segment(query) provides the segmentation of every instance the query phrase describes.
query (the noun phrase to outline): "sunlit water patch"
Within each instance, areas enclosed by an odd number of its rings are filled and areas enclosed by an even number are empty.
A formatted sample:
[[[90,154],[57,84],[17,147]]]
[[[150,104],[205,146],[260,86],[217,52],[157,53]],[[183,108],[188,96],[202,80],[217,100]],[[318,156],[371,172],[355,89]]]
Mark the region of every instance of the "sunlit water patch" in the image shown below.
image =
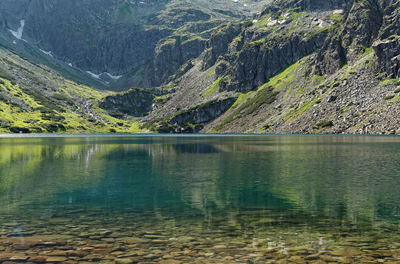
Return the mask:
[[[184,137],[140,136],[116,137],[94,136],[89,137],[0,138],[0,262],[139,263],[400,263],[400,137],[310,137],[188,136]]]

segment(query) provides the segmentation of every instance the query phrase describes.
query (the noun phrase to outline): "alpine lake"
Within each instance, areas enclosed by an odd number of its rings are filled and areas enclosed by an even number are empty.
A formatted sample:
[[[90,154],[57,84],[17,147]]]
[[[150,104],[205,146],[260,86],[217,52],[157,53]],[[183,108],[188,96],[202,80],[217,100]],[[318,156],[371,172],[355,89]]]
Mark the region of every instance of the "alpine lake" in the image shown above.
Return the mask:
[[[191,263],[400,263],[400,137],[392,136],[273,136],[207,135],[166,136],[160,135],[34,135],[29,137],[5,136],[0,137],[0,263],[161,263],[166,264]]]

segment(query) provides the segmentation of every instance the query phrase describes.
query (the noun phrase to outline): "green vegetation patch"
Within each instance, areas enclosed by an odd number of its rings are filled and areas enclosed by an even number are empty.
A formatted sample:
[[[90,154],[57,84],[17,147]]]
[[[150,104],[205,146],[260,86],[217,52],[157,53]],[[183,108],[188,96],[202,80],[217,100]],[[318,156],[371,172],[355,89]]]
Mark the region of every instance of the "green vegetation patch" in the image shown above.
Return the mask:
[[[195,36],[182,42],[182,45],[195,41],[200,41],[204,42],[208,40],[199,36]]]
[[[393,85],[397,85],[399,82],[399,80],[398,79],[388,79],[384,80],[379,83],[381,86],[395,84]]]
[[[207,90],[200,95],[203,97],[209,97],[216,91],[219,86],[219,84],[222,79],[222,77],[218,79],[217,79]]]
[[[236,107],[249,97],[251,95],[255,93],[255,91],[251,91],[243,94],[240,94],[236,101],[232,106],[232,108],[235,108]]]
[[[279,73],[270,79],[269,82],[265,83],[264,85],[259,88],[263,89],[264,86],[272,86],[279,90],[280,90],[288,86],[294,79],[295,75],[294,75],[296,70],[304,63],[300,60],[293,64],[288,67],[280,73]]]
[[[216,72],[215,71],[211,71],[206,74],[209,76],[211,76],[216,74]]]
[[[369,47],[364,49],[364,53],[365,55],[369,54],[372,50],[372,49],[373,48]]]
[[[257,91],[255,95],[250,98],[245,100],[251,93],[246,94],[240,99],[244,102],[238,107],[225,119],[215,128],[218,131],[225,125],[233,121],[234,119],[243,117],[251,114],[264,104],[270,104],[276,100],[278,94],[279,93],[273,90],[275,89],[271,86],[265,87],[265,85],[261,90]],[[234,103],[237,105],[240,103]]]
[[[175,38],[167,38],[169,39],[165,39],[161,45],[161,47],[166,46],[175,46],[177,41]]]
[[[266,41],[266,39],[265,38],[261,38],[261,39],[255,41],[249,42],[244,45],[252,47],[255,46],[259,46],[263,45]]]
[[[322,76],[317,75],[313,75],[312,78],[311,82],[313,86],[314,85],[318,85],[325,81],[325,78]]]
[[[295,110],[285,118],[286,121],[290,121],[295,119],[299,117],[309,110],[312,106],[320,102],[320,98],[317,98],[312,101],[307,102],[302,105],[299,109]]]
[[[232,42],[234,42],[238,43],[242,41],[242,36],[240,35],[236,37],[235,37]]]
[[[330,17],[330,18],[333,22],[338,23],[342,22],[343,19],[343,15],[341,14],[332,14]]]
[[[82,132],[91,133],[95,132],[100,133],[110,132],[112,130],[121,133],[129,133],[142,131],[139,127],[139,123],[132,120],[121,121],[121,120],[108,115],[106,111],[99,108],[97,103],[105,97],[114,93],[96,90],[92,88],[67,79],[43,65],[32,64],[16,55],[0,49],[0,131],[3,133],[33,133],[52,132],[63,133]],[[21,82],[16,84],[14,78],[4,70],[10,68],[21,77]]]
[[[390,36],[384,40],[382,41],[393,41],[398,39],[399,37],[400,39],[400,36],[396,35],[392,35]]]
[[[241,105],[238,110],[241,110],[246,109],[246,110],[243,115],[248,115],[252,113],[260,107],[261,105],[266,104],[270,104],[275,101],[277,96],[278,92],[275,92],[273,86],[269,86],[257,92],[256,96],[255,96],[249,100],[248,100]]]

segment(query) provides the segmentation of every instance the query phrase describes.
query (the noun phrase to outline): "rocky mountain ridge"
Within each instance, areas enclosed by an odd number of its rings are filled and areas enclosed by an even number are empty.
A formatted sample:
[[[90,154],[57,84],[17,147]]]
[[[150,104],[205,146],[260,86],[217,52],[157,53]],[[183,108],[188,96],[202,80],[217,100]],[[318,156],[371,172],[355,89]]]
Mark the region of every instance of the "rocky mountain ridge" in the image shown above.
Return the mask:
[[[22,40],[34,46],[50,57],[55,57],[72,68],[80,69],[85,76],[93,79],[115,90],[123,90],[130,86],[143,87],[154,87],[159,85],[163,82],[188,60],[196,57],[201,53],[211,29],[222,23],[233,20],[239,20],[251,15],[251,0],[247,5],[230,1],[226,5],[220,1],[208,1],[200,0],[192,1],[146,0],[142,1],[134,0],[73,0],[69,1],[57,0],[24,0],[20,1],[6,0],[0,3],[0,26],[3,30],[2,37],[9,41],[18,42]],[[14,40],[8,33],[19,32],[20,35],[14,33]]]
[[[119,49],[117,42],[126,43],[129,39],[122,40],[111,33],[104,38],[111,43],[109,47],[101,41],[97,45],[112,56],[124,56],[124,60],[116,59],[117,64],[107,58],[102,64],[96,56],[103,53],[98,51],[92,57],[86,50],[87,62],[71,59],[81,64],[73,70],[74,81],[105,89],[124,90],[133,86],[140,87],[125,92],[100,96],[96,100],[97,109],[124,123],[138,122],[144,131],[182,133],[200,132],[229,133],[351,133],[391,134],[399,133],[400,65],[400,39],[399,35],[400,1],[388,0],[315,0],[233,1],[224,7],[221,1],[214,1],[211,5],[205,1],[165,1],[138,14],[134,13],[132,7],[140,2],[115,0],[97,6],[91,15],[92,19],[106,10],[107,26],[125,28],[117,34],[121,34],[140,28],[147,34],[153,30],[157,31],[158,40],[138,40],[124,47],[129,51]],[[30,52],[10,48],[10,41],[20,36],[17,26],[20,21],[16,18],[13,26],[2,33],[4,46],[32,61]],[[33,39],[41,39],[40,35],[26,33],[26,43],[40,49],[44,43],[32,44]],[[55,6],[44,0],[31,0],[51,10]],[[67,60],[61,51],[53,54],[56,60]],[[65,70],[47,65],[71,80]],[[9,20],[3,12],[1,25],[8,27]],[[150,50],[133,51],[143,44]],[[91,62],[97,71],[85,71]],[[115,9],[105,4],[125,7],[129,9]],[[76,17],[75,26],[85,24]],[[130,57],[139,52],[135,61]],[[91,42],[97,39],[88,35]],[[121,11],[126,12],[127,16],[121,16]],[[89,19],[89,25],[97,24]],[[50,39],[42,42],[54,43]],[[151,5],[152,1],[143,2]],[[73,54],[79,58],[83,55]]]

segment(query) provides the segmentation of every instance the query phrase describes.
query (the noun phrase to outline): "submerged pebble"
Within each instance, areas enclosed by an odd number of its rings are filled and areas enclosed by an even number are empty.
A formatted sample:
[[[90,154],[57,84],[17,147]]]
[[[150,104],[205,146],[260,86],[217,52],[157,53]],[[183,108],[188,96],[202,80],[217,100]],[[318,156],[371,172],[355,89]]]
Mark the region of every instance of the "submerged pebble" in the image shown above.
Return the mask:
[[[112,215],[102,215],[102,222],[97,221],[100,214],[85,215],[85,221],[66,210],[65,216],[46,226],[40,221],[30,221],[20,226],[27,230],[36,230],[27,236],[11,237],[10,233],[0,236],[0,263],[14,262],[47,263],[81,263],[88,262],[111,263],[232,263],[371,263],[394,263],[400,261],[400,238],[398,232],[389,233],[377,242],[376,233],[371,226],[358,226],[330,223],[311,225],[306,230],[302,224],[293,224],[293,221],[281,221],[282,224],[268,225],[274,221],[257,219],[256,212],[236,216],[236,221],[250,224],[262,221],[262,225],[256,224],[250,229],[240,224],[235,228],[224,228],[230,223],[222,216],[216,218],[215,225],[205,226],[200,219],[193,218],[189,221],[162,222],[152,215],[144,214],[120,213],[118,222]],[[358,234],[354,236],[335,236],[336,234],[345,233],[358,227]],[[3,216],[0,220],[5,223],[8,218]],[[16,224],[6,224],[7,227],[14,228]]]

